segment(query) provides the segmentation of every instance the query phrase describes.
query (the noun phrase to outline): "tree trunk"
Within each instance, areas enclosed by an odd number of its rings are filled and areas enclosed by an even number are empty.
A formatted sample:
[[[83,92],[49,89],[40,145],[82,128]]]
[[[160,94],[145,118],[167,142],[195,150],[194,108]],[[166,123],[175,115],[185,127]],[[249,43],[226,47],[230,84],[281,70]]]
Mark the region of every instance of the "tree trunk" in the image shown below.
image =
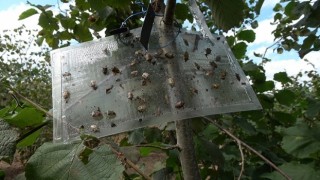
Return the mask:
[[[199,180],[201,179],[198,166],[195,155],[195,151],[194,146],[192,130],[190,126],[190,120],[181,120],[176,122],[176,129],[177,145],[181,148],[180,156],[180,160],[183,173],[184,180]],[[167,6],[165,9],[165,14],[163,19],[158,17],[156,17],[155,21],[155,25],[159,32],[160,37],[159,42],[161,45],[167,44],[175,39],[175,34],[173,24],[173,17],[176,3],[175,0],[167,0]],[[173,105],[173,110],[175,103],[184,99],[180,99],[179,90],[179,83],[176,83],[175,87],[169,91],[173,94],[169,97],[176,97],[170,100]],[[178,78],[175,78],[175,74],[177,74],[179,70],[178,63],[168,63],[167,68],[168,72],[168,76],[178,80]],[[177,52],[175,41],[163,48],[164,53],[173,53]],[[170,61],[179,61],[179,55],[175,53],[175,57]]]

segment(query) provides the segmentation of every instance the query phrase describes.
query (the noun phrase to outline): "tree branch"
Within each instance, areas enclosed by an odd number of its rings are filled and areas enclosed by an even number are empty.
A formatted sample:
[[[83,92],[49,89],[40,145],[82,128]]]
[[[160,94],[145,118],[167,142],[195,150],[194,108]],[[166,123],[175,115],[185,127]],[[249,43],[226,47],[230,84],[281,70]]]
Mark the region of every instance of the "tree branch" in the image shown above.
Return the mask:
[[[242,148],[241,143],[240,141],[236,141],[238,145],[241,157],[241,169],[239,175],[238,180],[241,180],[242,175],[244,171],[244,156]]]
[[[202,117],[207,120],[213,124],[228,135],[229,136],[235,140],[236,142],[240,142],[241,144],[242,145],[251,151],[262,159],[268,164],[281,174],[282,176],[288,180],[291,180],[291,177],[290,177],[284,172],[269,160],[261,154],[255,150],[255,149],[248,145],[244,142],[238,138],[230,132],[221,126],[213,120],[207,117]]]
[[[150,145],[146,144],[144,145],[135,145],[135,147],[146,147],[155,148],[163,150],[168,150],[179,149],[180,151],[180,147],[177,145],[170,146],[164,147],[154,145]]]
[[[147,180],[151,180],[151,178],[147,175],[142,172],[135,164],[126,157],[123,153],[118,151],[113,147],[111,147],[115,145],[113,142],[112,145],[109,146],[110,148],[113,152],[114,153],[119,157],[122,162],[123,163],[127,165],[133,169],[145,179]]]
[[[167,0],[167,4],[165,10],[164,18],[163,20],[166,25],[172,25],[173,23],[173,18],[176,4],[176,0]]]

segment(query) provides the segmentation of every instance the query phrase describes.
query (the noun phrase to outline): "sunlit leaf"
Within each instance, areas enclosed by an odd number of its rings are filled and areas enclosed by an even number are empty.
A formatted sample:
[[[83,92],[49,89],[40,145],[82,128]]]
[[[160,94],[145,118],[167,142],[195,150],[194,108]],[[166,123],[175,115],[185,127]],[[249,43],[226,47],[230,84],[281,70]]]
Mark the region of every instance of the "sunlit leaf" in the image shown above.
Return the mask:
[[[291,83],[292,81],[288,76],[286,72],[281,72],[274,74],[274,78],[273,78],[274,80],[282,83],[283,84],[287,83]]]
[[[218,0],[212,1],[206,0],[206,2],[211,10],[212,12],[212,18],[214,19],[215,23],[217,26],[225,31],[229,30],[230,28],[239,26],[242,21],[243,21],[244,17],[243,9],[244,10],[246,6],[246,5],[243,0]]]
[[[254,41],[255,39],[255,32],[252,30],[245,30],[241,31],[241,32],[237,34],[238,39],[240,40],[244,40],[250,43]]]
[[[33,15],[38,14],[37,10],[33,9],[35,8],[31,8],[23,12],[19,15],[19,19],[17,20],[22,20],[27,18]]]

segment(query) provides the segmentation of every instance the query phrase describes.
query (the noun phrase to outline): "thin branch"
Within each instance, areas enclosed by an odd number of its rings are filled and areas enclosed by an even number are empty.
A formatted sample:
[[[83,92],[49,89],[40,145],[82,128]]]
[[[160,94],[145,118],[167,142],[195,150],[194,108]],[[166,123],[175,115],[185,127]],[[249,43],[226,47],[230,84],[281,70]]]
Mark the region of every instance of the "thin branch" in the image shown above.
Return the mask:
[[[281,174],[282,176],[288,180],[289,180],[293,179],[290,177],[284,172],[273,163],[261,154],[255,150],[255,149],[248,145],[244,142],[242,141],[230,132],[218,124],[213,120],[207,117],[202,117],[204,118],[215,125],[217,127],[224,132],[229,136],[235,140],[236,141],[241,143],[241,145],[242,145],[251,151],[262,159],[268,164]]]
[[[145,179],[147,180],[151,180],[151,178],[147,175],[142,172],[135,164],[126,157],[123,153],[118,151],[113,147],[111,145],[109,146],[113,152],[114,153],[119,157],[122,162],[123,163],[127,165],[133,169]]]
[[[264,59],[266,55],[267,51],[275,45],[279,43],[282,39],[281,37],[279,40],[278,40],[274,43],[266,48],[264,54],[263,53],[262,59]]]
[[[167,0],[167,4],[165,10],[164,18],[163,20],[166,25],[172,25],[173,23],[173,18],[176,4],[176,0]]]
[[[39,125],[28,132],[24,134],[18,139],[16,141],[17,143],[21,141],[27,137],[40,129],[45,126],[48,125],[51,120],[47,120],[45,121]]]
[[[147,145],[137,145],[134,147],[146,147],[155,148],[163,150],[171,150],[176,149],[180,150],[180,147],[177,145],[170,146],[164,147],[153,145],[149,145],[145,144]]]
[[[36,103],[25,97],[16,91],[11,88],[10,89],[9,94],[17,95],[17,96],[21,98],[25,101],[29,103],[33,106],[37,108],[39,110],[43,112],[48,116],[53,117],[53,115],[49,112]]]
[[[244,168],[244,156],[242,148],[241,143],[240,141],[236,141],[238,145],[241,157],[241,168],[240,173],[238,179],[239,180],[241,180],[242,174],[243,176]]]

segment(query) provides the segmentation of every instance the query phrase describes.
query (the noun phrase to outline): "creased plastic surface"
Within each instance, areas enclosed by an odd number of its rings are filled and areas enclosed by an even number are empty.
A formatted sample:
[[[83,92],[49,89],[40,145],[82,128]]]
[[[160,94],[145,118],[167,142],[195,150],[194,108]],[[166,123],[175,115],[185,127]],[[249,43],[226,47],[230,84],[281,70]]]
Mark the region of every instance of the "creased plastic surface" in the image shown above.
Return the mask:
[[[214,45],[209,40],[196,33],[181,32],[174,42],[177,48],[177,52],[160,52],[159,35],[155,30],[152,31],[149,46],[148,56],[144,51],[136,36],[140,34],[140,29],[135,29],[131,37],[122,39],[130,46],[122,44],[114,35],[98,41],[84,43],[77,46],[64,48],[51,52],[53,71],[53,102],[54,124],[54,141],[68,141],[78,138],[81,130],[99,137],[110,135],[146,126],[156,125],[167,122],[200,116],[250,110],[260,109],[261,107],[249,83],[227,44],[223,36],[214,36]],[[179,93],[179,100],[174,96]],[[171,73],[174,66],[174,75]]]

